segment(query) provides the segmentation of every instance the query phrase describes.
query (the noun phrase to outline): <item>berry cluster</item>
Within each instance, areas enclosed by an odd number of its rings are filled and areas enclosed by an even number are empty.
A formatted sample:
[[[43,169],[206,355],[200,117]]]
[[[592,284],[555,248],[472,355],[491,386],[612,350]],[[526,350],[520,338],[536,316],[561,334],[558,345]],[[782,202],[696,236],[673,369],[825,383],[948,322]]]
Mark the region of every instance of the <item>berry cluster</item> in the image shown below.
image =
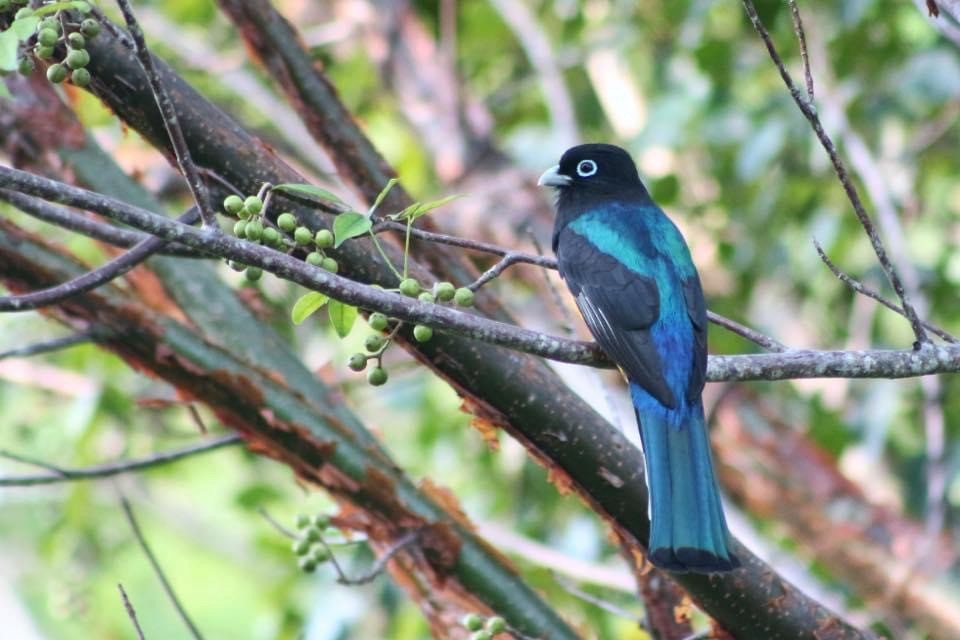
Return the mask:
[[[40,60],[51,61],[57,59],[58,45],[63,45],[59,50],[64,52],[62,58],[48,66],[46,73],[48,80],[54,83],[61,83],[69,77],[72,84],[82,88],[90,84],[91,76],[87,66],[90,61],[90,55],[86,48],[88,40],[95,37],[100,31],[100,24],[96,19],[88,18],[77,24],[67,22],[66,13],[59,12],[39,20],[36,25],[35,33],[23,42],[28,48],[32,41],[32,56],[24,49],[18,61],[18,69],[21,74],[26,75],[32,74],[36,68],[33,56]],[[23,20],[31,18],[35,13],[34,9],[22,6],[15,15],[15,20]],[[0,10],[26,4],[25,0],[0,0]],[[43,7],[37,10],[38,18]]]
[[[502,617],[498,616],[484,617],[475,613],[468,613],[461,620],[461,625],[473,633],[469,636],[469,640],[492,640],[493,637],[508,630],[506,622]]]
[[[265,216],[264,203],[260,196],[252,195],[244,199],[236,195],[230,195],[224,199],[223,207],[226,213],[239,218],[232,229],[236,236],[280,250],[284,250],[294,246],[302,248],[315,248],[305,257],[308,263],[334,273],[338,271],[339,266],[335,259],[326,255],[323,251],[334,246],[334,235],[328,230],[322,229],[314,233],[306,227],[299,225],[295,216],[288,212],[281,213],[277,218],[275,227]],[[231,263],[231,267],[244,271],[248,280],[256,281],[263,275],[260,268]]]
[[[357,372],[365,370],[370,359],[377,360],[377,366],[368,371],[367,380],[372,386],[381,386],[387,382],[388,374],[382,365],[382,356],[391,343],[395,335],[402,325],[402,321],[396,318],[390,318],[381,312],[372,312],[367,319],[369,327],[375,332],[365,338],[364,347],[367,353],[358,352],[351,355],[347,362],[348,368]],[[466,287],[456,288],[450,282],[436,282],[430,290],[424,290],[416,279],[407,277],[399,283],[399,292],[410,297],[416,297],[422,302],[430,303],[451,301],[460,306],[472,306],[475,293]],[[428,342],[433,336],[433,329],[427,325],[415,324],[412,332],[414,339],[419,342]]]
[[[300,569],[308,573],[315,571],[317,567],[330,559],[330,553],[328,548],[320,542],[324,531],[330,524],[329,516],[321,514],[311,517],[305,514],[298,514],[296,521],[296,526],[300,533],[298,537],[292,544],[291,549],[298,558],[298,562]]]

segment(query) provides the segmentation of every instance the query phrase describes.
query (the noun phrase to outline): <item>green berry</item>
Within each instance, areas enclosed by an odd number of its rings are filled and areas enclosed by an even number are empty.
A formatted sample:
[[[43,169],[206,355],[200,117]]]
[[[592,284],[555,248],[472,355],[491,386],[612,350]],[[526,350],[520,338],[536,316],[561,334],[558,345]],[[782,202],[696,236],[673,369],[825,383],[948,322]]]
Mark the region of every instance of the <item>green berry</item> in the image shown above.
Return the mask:
[[[307,527],[311,522],[310,516],[306,514],[302,513],[296,516],[295,525],[297,529],[303,529]]]
[[[330,516],[326,514],[320,513],[322,514],[316,514],[313,518],[313,523],[315,527],[319,529],[323,529],[327,528],[330,524]]]
[[[455,303],[460,306],[468,307],[473,305],[475,296],[472,290],[465,287],[461,287],[455,290],[454,301]]]
[[[258,267],[250,266],[245,271],[245,276],[248,281],[254,282],[259,280],[262,276],[262,269]]]
[[[305,530],[304,535],[304,539],[308,540],[311,543],[318,542],[321,536],[320,531],[317,527],[311,524],[311,526]]]
[[[247,222],[243,220],[238,220],[235,224],[233,228],[234,235],[241,238],[245,237],[245,233]]]
[[[46,75],[49,81],[53,83],[61,83],[66,78],[67,72],[66,68],[62,64],[56,63],[48,67]]]
[[[399,286],[399,289],[402,294],[412,297],[417,296],[421,290],[420,285],[416,279],[412,278],[407,278],[402,280]]]
[[[22,18],[27,18],[33,15],[33,9],[28,7],[24,7],[17,11],[14,17],[15,20],[24,19]]]
[[[320,266],[324,269],[332,273],[337,273],[339,268],[336,260],[329,257],[324,257]]]
[[[367,357],[361,353],[354,353],[349,358],[347,364],[348,368],[357,372],[363,371],[366,367],[367,361]]]
[[[240,272],[245,270],[246,266],[239,262],[232,260],[228,260],[227,263],[228,267],[235,271]]]
[[[386,330],[388,323],[388,319],[386,315],[380,312],[375,312],[370,314],[368,320],[368,324],[374,331],[382,331]]]
[[[54,30],[58,35],[61,31],[61,25],[58,19],[52,16],[44,19],[39,22],[37,26],[37,32],[41,31],[45,29],[49,29]]]
[[[384,337],[378,334],[370,334],[365,338],[364,346],[367,351],[371,353],[376,353],[382,348],[386,341]]]
[[[242,220],[248,220],[253,217],[249,211],[245,208],[241,208],[237,213],[237,217]]]
[[[315,238],[315,242],[318,247],[322,249],[330,248],[334,246],[334,237],[331,231],[327,229],[321,229],[316,232]]]
[[[65,62],[70,69],[79,69],[84,67],[90,62],[90,55],[85,49],[76,49],[70,51],[65,58]]]
[[[367,378],[370,385],[375,386],[381,386],[386,383],[388,379],[388,375],[386,370],[380,367],[377,367],[369,371]]]
[[[263,231],[261,238],[264,244],[272,246],[276,245],[280,240],[280,234],[275,228],[271,227],[265,227]]]
[[[330,556],[330,552],[323,546],[315,546],[310,554],[310,559],[319,565],[329,560]]]
[[[495,635],[507,631],[507,626],[506,621],[501,616],[493,616],[488,618],[485,624],[485,630],[491,634]]]
[[[80,27],[80,32],[87,38],[94,38],[100,31],[100,25],[96,19],[89,18],[82,21]]]
[[[435,303],[435,297],[431,292],[425,291],[419,294],[418,299],[419,301],[427,303]]]
[[[78,32],[72,32],[67,37],[67,43],[70,48],[75,49],[84,49],[86,45],[86,41],[83,35]]]
[[[467,613],[461,620],[461,625],[469,631],[480,631],[483,627],[483,618],[479,615],[475,613]]]
[[[247,239],[255,242],[261,239],[264,227],[261,221],[258,218],[248,221],[245,230],[245,235]]]
[[[292,213],[286,212],[280,214],[277,219],[277,226],[282,230],[289,233],[293,231],[297,226],[297,219]]]
[[[469,640],[492,640],[493,637],[492,634],[485,630],[475,632],[469,636]]]
[[[419,325],[419,324],[414,327],[413,334],[415,339],[419,342],[426,342],[430,340],[433,336],[433,330],[431,327],[424,325]]]
[[[48,60],[53,58],[55,53],[54,47],[39,45],[38,43],[34,48],[34,52],[37,57],[44,60]]]
[[[306,262],[313,266],[320,267],[322,264],[324,258],[323,255],[318,252],[310,252],[306,258]]]
[[[447,301],[452,300],[455,294],[455,288],[453,284],[447,281],[441,281],[434,285],[433,291],[437,299],[441,301]]]
[[[37,35],[37,42],[44,46],[54,46],[59,39],[59,35],[57,31],[53,29],[45,28],[39,31]]]
[[[294,232],[294,239],[298,245],[302,245],[304,246],[310,244],[313,240],[313,233],[306,227],[301,226],[296,228]]]
[[[0,0],[0,11],[5,11],[9,9],[10,7],[10,0]]]
[[[35,68],[35,64],[31,56],[26,56],[19,59],[18,64],[18,70],[20,74],[25,75],[30,75],[34,72]]]
[[[295,554],[299,556],[303,556],[307,554],[310,550],[312,545],[308,540],[302,539],[297,539],[291,544],[291,549]]]
[[[71,82],[78,87],[83,87],[88,86],[91,80],[90,72],[85,68],[75,69],[71,74]]]
[[[315,562],[308,556],[304,556],[299,559],[298,564],[301,570],[307,573],[311,573],[315,571],[317,566]]]
[[[225,212],[231,215],[237,215],[243,208],[244,204],[243,199],[236,195],[228,195],[223,202],[223,207]]]
[[[263,201],[257,196],[248,196],[244,201],[243,206],[250,214],[255,215],[259,214],[263,207]]]

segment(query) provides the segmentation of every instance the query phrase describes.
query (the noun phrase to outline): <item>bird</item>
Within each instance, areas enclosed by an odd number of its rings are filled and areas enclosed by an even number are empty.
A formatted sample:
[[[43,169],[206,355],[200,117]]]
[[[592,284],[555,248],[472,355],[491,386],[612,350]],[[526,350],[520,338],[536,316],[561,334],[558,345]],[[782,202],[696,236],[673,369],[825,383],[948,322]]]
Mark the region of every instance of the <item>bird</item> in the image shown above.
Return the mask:
[[[545,171],[537,184],[557,189],[556,216],[551,240],[559,271],[596,341],[625,375],[639,427],[649,496],[650,531],[647,556],[655,566],[677,573],[714,573],[735,570],[741,563],[733,551],[715,476],[701,395],[705,382],[707,358],[707,310],[700,280],[683,235],[649,194],[628,151],[611,144],[582,144],[568,149],[557,164]]]

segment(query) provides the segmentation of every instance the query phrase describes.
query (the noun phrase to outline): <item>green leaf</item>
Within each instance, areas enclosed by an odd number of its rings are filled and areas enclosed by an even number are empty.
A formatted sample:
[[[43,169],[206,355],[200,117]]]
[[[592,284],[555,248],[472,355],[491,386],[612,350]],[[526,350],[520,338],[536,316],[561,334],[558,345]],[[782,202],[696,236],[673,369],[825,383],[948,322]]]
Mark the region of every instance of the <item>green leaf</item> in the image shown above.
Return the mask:
[[[372,216],[377,208],[387,196],[389,192],[398,181],[396,178],[391,178],[378,195],[368,212],[367,216]]]
[[[338,248],[344,241],[364,234],[371,229],[372,225],[370,218],[361,213],[353,211],[349,211],[340,214],[334,219],[333,228],[335,242],[334,247]]]
[[[358,311],[356,307],[334,300],[330,300],[328,307],[328,312],[330,320],[339,337],[344,338],[349,334],[358,316]]]
[[[459,193],[441,199],[423,203],[415,203],[407,207],[401,211],[388,217],[395,220],[406,220],[413,221],[424,215],[430,211],[446,204],[460,197]]]
[[[323,201],[342,203],[341,199],[330,191],[309,184],[287,183],[273,186],[271,190],[315,199]]]
[[[14,32],[21,41],[28,39],[35,31],[41,19],[35,15],[35,14],[27,17],[14,20],[9,29]]]
[[[318,292],[309,292],[297,300],[291,312],[291,318],[294,324],[300,324],[329,301],[328,296]]]
[[[54,2],[40,7],[34,11],[34,16],[42,16],[55,13],[61,10],[67,10],[71,9],[80,11],[82,13],[89,13],[91,9],[90,4],[84,0],[70,0],[68,1]]]
[[[0,70],[7,71],[14,71],[17,67],[17,54],[19,41],[17,35],[10,29],[0,33]]]

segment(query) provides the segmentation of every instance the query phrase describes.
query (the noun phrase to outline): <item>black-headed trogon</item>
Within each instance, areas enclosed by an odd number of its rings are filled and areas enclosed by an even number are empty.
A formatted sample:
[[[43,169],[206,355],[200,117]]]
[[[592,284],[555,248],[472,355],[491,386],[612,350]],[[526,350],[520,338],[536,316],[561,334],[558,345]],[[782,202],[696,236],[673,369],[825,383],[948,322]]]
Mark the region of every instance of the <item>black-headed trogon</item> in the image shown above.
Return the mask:
[[[716,483],[701,397],[707,362],[707,315],[701,285],[687,245],[677,227],[651,199],[628,152],[608,144],[584,144],[565,151],[558,165],[544,172],[539,184],[557,188],[557,212],[552,243],[560,271],[595,339],[626,375],[640,429],[650,501],[650,559],[655,565],[673,571],[710,573],[736,569],[740,563],[729,547],[729,535]]]

